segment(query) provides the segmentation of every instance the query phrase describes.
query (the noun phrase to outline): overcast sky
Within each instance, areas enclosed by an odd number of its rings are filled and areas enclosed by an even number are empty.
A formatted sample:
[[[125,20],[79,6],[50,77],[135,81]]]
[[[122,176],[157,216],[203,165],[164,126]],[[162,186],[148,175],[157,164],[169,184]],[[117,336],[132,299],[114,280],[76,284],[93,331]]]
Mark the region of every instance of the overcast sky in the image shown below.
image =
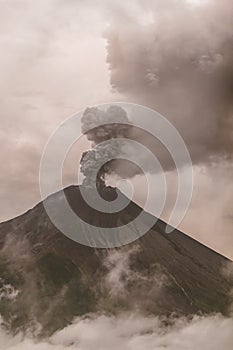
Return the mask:
[[[1,221],[11,218],[30,208],[40,200],[38,178],[40,156],[49,136],[64,119],[85,107],[112,101],[125,101],[143,104],[152,107],[172,121],[186,142],[193,160],[195,177],[193,199],[189,210],[180,227],[187,233],[233,259],[233,189],[231,156],[232,148],[232,96],[229,91],[232,86],[227,78],[227,84],[222,77],[228,70],[231,52],[227,45],[227,55],[222,55],[225,45],[232,37],[232,6],[230,1],[224,0],[224,7],[214,1],[206,5],[194,5],[194,1],[185,2],[181,0],[120,2],[116,1],[86,1],[44,0],[37,2],[25,0],[0,1],[0,35],[1,51],[0,60],[1,120],[0,139],[1,144],[0,159],[2,165],[0,175],[1,185],[0,189]],[[81,143],[76,147],[67,163],[65,185],[76,181],[77,164],[81,154],[90,144],[83,138]],[[172,203],[176,193],[175,187],[176,177],[175,171],[169,171],[167,175],[169,194]],[[141,177],[133,179],[137,189],[135,196],[139,203],[143,202],[144,191]],[[169,204],[163,218],[169,214]],[[196,64],[185,64],[191,61]]]

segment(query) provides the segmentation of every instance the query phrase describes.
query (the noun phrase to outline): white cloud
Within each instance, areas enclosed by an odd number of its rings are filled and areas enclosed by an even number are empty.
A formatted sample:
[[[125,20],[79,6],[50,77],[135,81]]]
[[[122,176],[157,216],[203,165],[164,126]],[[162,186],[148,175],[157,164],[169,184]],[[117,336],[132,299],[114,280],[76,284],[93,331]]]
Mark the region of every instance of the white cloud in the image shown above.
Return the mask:
[[[0,350],[64,350],[68,349],[87,350],[117,350],[121,348],[125,350],[160,350],[164,349],[171,350],[195,350],[199,349],[212,350],[232,350],[233,342],[233,320],[218,316],[203,317],[195,316],[192,320],[182,319],[178,319],[169,326],[165,327],[162,321],[154,317],[147,317],[137,314],[123,314],[116,317],[110,317],[103,315],[94,315],[88,318],[78,318],[69,326],[55,334],[47,340],[37,342],[29,338],[24,339],[19,336],[12,338],[1,329],[1,339]]]

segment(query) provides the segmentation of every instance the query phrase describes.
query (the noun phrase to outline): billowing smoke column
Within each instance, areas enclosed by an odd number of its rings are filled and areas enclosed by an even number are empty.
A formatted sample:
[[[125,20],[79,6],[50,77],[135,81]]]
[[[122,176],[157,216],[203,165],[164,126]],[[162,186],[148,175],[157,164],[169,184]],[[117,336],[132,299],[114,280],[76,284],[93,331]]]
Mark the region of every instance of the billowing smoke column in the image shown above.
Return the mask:
[[[121,153],[123,143],[122,138],[127,138],[132,127],[128,118],[126,111],[121,106],[111,105],[106,111],[98,109],[97,107],[88,108],[84,111],[82,119],[82,131],[87,137],[89,141],[92,141],[92,149],[86,152],[84,152],[80,163],[81,167],[80,166],[81,171],[85,177],[83,183],[84,186],[94,187],[96,185],[98,189],[100,189],[105,186],[105,175],[114,173],[114,159],[118,157]],[[117,141],[110,145],[103,142],[112,139],[117,139],[121,138],[117,143]]]

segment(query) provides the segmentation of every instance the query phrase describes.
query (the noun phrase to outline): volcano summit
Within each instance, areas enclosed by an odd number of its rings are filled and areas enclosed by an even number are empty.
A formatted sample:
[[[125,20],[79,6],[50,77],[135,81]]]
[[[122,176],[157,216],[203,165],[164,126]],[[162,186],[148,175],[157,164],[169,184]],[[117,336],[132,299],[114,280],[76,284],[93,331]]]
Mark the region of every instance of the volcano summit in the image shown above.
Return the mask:
[[[124,311],[138,310],[147,314],[159,315],[168,318],[172,316],[221,313],[227,316],[230,304],[230,293],[233,283],[222,274],[222,270],[229,261],[222,256],[179,231],[175,230],[170,234],[165,233],[165,223],[159,219],[146,235],[128,246],[112,249],[96,249],[78,244],[60,233],[50,220],[41,202],[32,209],[16,218],[0,224],[0,244],[1,248],[0,269],[1,287],[0,310],[4,326],[14,332],[41,324],[41,334],[50,334],[70,323],[75,316],[97,312],[114,314]],[[73,211],[85,221],[98,227],[116,227],[131,221],[144,210],[131,201],[125,209],[118,213],[103,213],[89,207],[82,197],[79,186],[70,186],[63,191]],[[48,199],[53,204],[55,215],[59,215],[59,200],[60,192],[51,195]],[[110,202],[117,194],[116,189],[107,186],[104,193],[105,198]],[[132,225],[131,230],[137,230]],[[81,226],[76,230],[82,230]]]

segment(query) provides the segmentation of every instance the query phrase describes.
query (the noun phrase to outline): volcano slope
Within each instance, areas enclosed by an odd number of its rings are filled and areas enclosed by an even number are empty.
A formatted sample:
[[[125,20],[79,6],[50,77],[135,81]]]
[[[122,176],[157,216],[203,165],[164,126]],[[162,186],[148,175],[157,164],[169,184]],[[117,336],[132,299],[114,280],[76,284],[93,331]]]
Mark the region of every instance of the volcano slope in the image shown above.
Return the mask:
[[[134,311],[161,316],[167,318],[183,315],[219,313],[227,315],[230,303],[230,292],[233,286],[232,280],[225,277],[222,272],[225,266],[230,263],[227,259],[176,229],[170,234],[165,233],[165,223],[160,220],[142,237],[127,246],[113,249],[96,249],[79,244],[64,236],[51,222],[41,202],[23,215],[0,224],[0,313],[5,327],[14,333],[40,327],[40,334],[48,335],[70,323],[74,317],[94,312],[108,313],[113,314],[124,311]],[[79,186],[69,186],[64,192],[71,207],[82,219],[98,227],[114,227],[130,222],[142,211],[132,200],[125,209],[116,214],[106,214],[90,208],[82,198]],[[103,196],[109,202],[116,197],[116,189],[107,187]],[[48,198],[59,216],[58,204],[60,193],[59,191]]]

